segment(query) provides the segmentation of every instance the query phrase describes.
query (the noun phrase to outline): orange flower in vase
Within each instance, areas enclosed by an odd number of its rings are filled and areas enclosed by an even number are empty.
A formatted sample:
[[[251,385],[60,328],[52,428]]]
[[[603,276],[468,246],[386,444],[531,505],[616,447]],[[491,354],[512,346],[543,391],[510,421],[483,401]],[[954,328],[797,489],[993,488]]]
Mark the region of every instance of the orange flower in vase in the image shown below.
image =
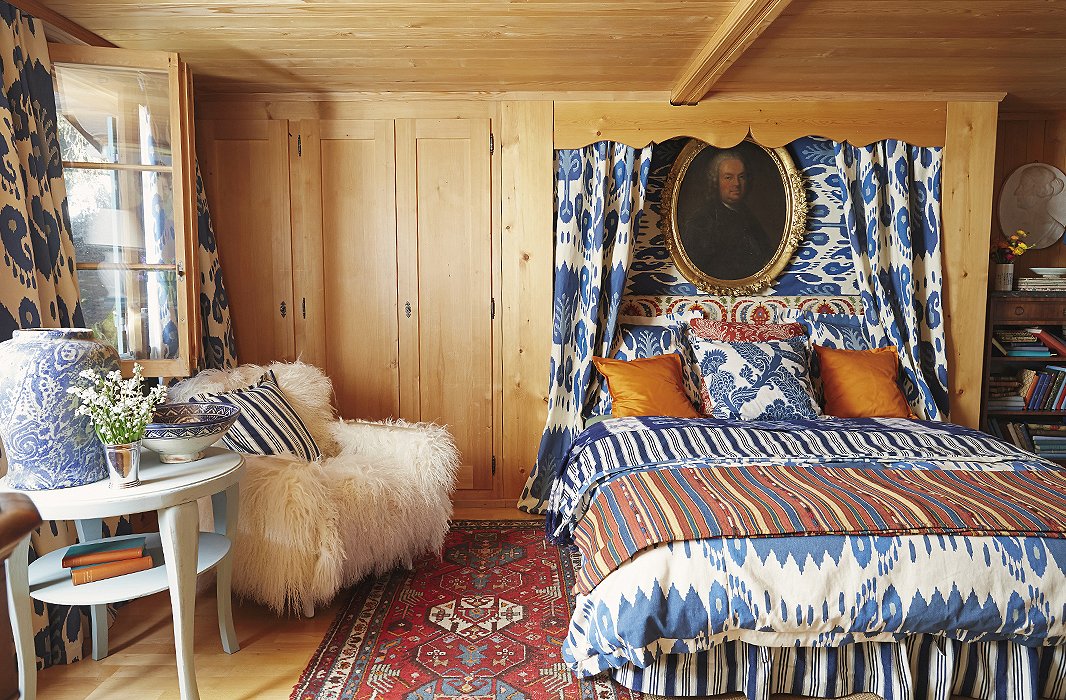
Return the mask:
[[[1012,264],[1016,258],[1022,255],[1032,247],[1021,240],[1028,235],[1024,230],[1020,229],[1005,239],[999,241],[992,246],[991,255],[993,262],[997,264]]]
[[[991,251],[992,262],[996,265],[993,278],[993,289],[997,291],[1011,291],[1013,287],[1013,264],[1015,259],[1023,254],[1032,247],[1021,240],[1027,236],[1026,231],[1018,229],[1015,233],[993,245]]]

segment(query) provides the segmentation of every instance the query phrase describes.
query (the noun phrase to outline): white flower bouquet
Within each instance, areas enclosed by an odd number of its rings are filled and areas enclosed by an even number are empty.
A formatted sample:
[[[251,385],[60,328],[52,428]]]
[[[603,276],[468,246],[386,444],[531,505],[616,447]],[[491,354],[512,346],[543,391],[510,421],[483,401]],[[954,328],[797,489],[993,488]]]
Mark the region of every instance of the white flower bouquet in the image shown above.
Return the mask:
[[[161,385],[152,388],[146,393],[142,390],[143,382],[142,367],[135,363],[132,377],[124,381],[119,370],[103,374],[90,370],[82,371],[78,376],[89,381],[84,384],[69,387],[67,391],[81,400],[75,414],[90,416],[97,435],[105,445],[124,445],[137,442],[143,437],[146,427],[151,420],[155,406],[166,398],[166,387]]]

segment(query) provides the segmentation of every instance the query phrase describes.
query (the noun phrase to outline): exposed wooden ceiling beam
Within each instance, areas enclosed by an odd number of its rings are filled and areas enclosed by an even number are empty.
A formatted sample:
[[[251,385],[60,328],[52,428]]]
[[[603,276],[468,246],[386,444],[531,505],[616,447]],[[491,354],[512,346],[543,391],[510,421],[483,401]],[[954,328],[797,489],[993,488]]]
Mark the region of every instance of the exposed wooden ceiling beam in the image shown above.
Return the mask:
[[[711,88],[724,73],[751,45],[782,12],[792,0],[738,0],[710,38],[684,70],[671,91],[671,103],[677,105],[689,105],[696,104],[707,95]]]
[[[44,5],[36,0],[7,0],[10,4],[47,24],[46,33],[50,40],[57,40],[62,43],[69,43],[108,47],[116,47],[116,45]]]

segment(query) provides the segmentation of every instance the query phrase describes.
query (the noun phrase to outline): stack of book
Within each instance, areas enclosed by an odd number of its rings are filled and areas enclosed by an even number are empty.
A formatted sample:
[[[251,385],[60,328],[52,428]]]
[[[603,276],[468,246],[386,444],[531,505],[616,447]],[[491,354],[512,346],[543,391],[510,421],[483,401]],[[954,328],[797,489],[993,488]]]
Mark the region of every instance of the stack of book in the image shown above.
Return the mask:
[[[1015,377],[993,375],[989,380],[989,391],[988,408],[992,410],[1020,410],[1041,411],[1066,410],[1066,367],[1048,365],[1038,370],[1024,369]]]
[[[1038,455],[1050,459],[1066,459],[1066,426],[1060,425],[1048,425],[1030,424],[1026,426],[1034,445],[1035,451]]]
[[[1066,277],[1022,277],[1017,280],[1016,287],[1017,291],[1066,291]]]
[[[1012,443],[1019,447],[1034,452],[1045,459],[1060,460],[1066,460],[1066,425],[1002,421],[992,418],[989,422],[989,428],[996,437]]]
[[[1043,342],[1039,336],[1027,329],[997,329],[993,331],[992,341],[993,347],[1004,356],[1013,357],[1048,357],[1052,355],[1052,349]]]
[[[1022,380],[1017,375],[992,375],[989,379],[988,408],[996,410],[1023,410],[1025,406],[1025,400],[1021,393]]]
[[[108,539],[70,546],[62,560],[62,567],[71,569],[72,585],[79,585],[149,569],[153,566],[152,558],[145,553],[145,537],[135,537],[118,540]]]

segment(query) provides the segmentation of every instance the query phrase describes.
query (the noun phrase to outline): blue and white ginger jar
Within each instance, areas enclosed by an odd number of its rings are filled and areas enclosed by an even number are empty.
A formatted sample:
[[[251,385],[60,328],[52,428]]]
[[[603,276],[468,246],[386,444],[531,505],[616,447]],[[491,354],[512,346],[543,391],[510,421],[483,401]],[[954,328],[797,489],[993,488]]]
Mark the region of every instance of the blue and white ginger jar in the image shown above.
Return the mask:
[[[77,375],[85,369],[109,371],[119,368],[117,351],[112,347],[96,340],[90,328],[15,330],[11,340],[0,343],[0,436],[5,448],[8,464],[6,487],[27,490],[38,490],[74,487],[105,479],[108,475],[103,445],[95,433],[89,416],[75,416],[78,399],[67,392],[67,388],[81,381]]]

